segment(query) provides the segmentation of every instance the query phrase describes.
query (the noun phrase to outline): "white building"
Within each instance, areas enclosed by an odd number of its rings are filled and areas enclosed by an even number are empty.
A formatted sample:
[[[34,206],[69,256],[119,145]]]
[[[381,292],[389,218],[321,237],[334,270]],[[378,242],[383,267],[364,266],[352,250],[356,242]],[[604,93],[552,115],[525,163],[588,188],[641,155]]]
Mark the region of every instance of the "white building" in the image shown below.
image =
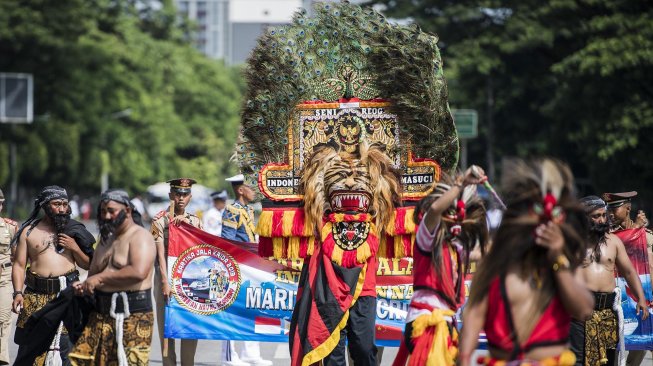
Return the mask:
[[[179,13],[187,17],[198,25],[198,32],[192,35],[195,47],[211,58],[223,59],[230,64],[236,64],[244,62],[256,44],[256,40],[264,30],[271,26],[287,24],[291,21],[293,14],[302,7],[310,9],[312,0],[175,0]]]

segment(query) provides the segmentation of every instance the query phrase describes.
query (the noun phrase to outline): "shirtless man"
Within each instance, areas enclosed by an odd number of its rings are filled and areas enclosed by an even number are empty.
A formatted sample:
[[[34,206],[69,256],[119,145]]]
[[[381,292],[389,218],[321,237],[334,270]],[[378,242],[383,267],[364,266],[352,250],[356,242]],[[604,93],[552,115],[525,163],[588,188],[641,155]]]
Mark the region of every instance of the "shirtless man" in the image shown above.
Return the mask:
[[[41,191],[35,201],[35,206],[29,218],[19,229],[12,242],[14,252],[14,262],[12,267],[13,295],[12,311],[19,314],[16,327],[15,342],[19,344],[18,357],[24,356],[31,339],[24,329],[27,320],[36,312],[57,296],[57,293],[79,279],[76,265],[87,270],[93,253],[92,245],[95,241],[94,237],[85,229],[84,225],[70,218],[70,209],[66,191],[58,186],[48,186]],[[53,342],[53,355],[60,347],[59,355],[65,365],[67,359],[66,355],[72,346],[64,327],[59,327],[60,342],[58,348]],[[50,351],[40,355],[32,355],[36,364],[42,364]],[[42,208],[45,213],[42,219],[36,219]],[[26,265],[29,259],[30,267],[26,274]],[[23,294],[23,285],[27,286]]]
[[[647,228],[648,224],[648,220],[642,210],[639,211],[634,222],[631,218],[631,213],[632,207],[631,200],[637,196],[637,191],[629,191],[631,192],[611,193],[605,193],[601,196],[606,202],[608,206],[608,212],[612,226],[611,231],[621,238],[623,242],[628,238],[634,239],[637,235],[631,230],[635,229],[646,228],[644,232],[648,255],[649,275],[653,273],[653,232]],[[641,350],[630,350],[626,362],[626,366],[639,366],[642,362],[647,351]]]
[[[98,224],[101,235],[86,281],[74,284],[77,293],[95,297],[95,309],[91,312],[88,323],[69,356],[72,365],[148,365],[154,318],[153,313],[151,290],[156,252],[156,248],[152,237],[148,231],[139,225],[140,221],[126,192],[121,190],[108,190],[102,194],[98,213]]]
[[[630,261],[623,243],[616,235],[609,233],[609,226],[607,218],[607,205],[602,199],[596,196],[589,196],[580,200],[591,221],[589,243],[586,257],[578,273],[583,279],[589,290],[593,292],[595,299],[595,306],[591,318],[586,321],[573,320],[570,335],[572,349],[576,355],[576,365],[589,365],[606,364],[600,360],[607,360],[607,365],[611,366],[615,365],[617,342],[623,342],[623,324],[618,324],[618,317],[616,312],[621,305],[621,297],[614,277],[615,267],[625,279],[628,285],[638,299],[637,306],[637,313],[642,313],[642,319],[648,318],[648,312],[642,286],[638,275]]]

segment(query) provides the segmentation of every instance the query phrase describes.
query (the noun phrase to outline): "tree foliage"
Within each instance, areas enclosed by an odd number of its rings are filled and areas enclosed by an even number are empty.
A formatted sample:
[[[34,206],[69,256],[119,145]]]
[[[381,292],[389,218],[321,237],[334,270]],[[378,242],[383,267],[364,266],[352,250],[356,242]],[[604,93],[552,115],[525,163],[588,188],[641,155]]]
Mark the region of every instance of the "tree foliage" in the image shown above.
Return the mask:
[[[473,108],[479,111],[481,137],[470,142],[470,161],[482,162],[486,157],[493,160],[484,164],[491,165],[508,156],[554,155],[570,162],[577,176],[588,178],[596,192],[637,189],[650,201],[653,197],[653,190],[648,183],[653,177],[653,160],[648,157],[653,134],[653,9],[647,0],[550,0],[546,1],[436,0],[380,0],[370,2],[383,5],[386,15],[400,19],[408,18],[426,30],[439,35],[452,104],[452,108]]]
[[[102,171],[109,171],[110,186],[127,188],[133,192],[142,192],[149,184],[181,176],[191,176],[204,185],[217,188],[225,185],[224,178],[233,172],[229,160],[238,131],[239,111],[242,87],[238,70],[205,57],[185,41],[185,33],[192,27],[177,16],[171,0],[152,2],[117,0],[29,0],[31,1],[0,1],[0,72],[28,72],[34,75],[36,120],[32,125],[16,126],[0,125],[0,184],[8,184],[8,141],[15,141],[19,147],[19,174],[21,187],[34,188],[56,183],[75,191],[98,193]]]

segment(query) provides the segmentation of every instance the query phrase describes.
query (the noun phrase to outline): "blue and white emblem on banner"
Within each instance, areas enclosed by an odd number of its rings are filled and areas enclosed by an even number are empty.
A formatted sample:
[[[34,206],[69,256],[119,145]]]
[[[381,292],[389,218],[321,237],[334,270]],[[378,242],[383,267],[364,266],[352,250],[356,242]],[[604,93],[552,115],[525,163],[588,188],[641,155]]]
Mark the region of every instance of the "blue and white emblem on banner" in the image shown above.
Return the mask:
[[[239,267],[233,257],[221,249],[207,244],[203,244],[186,249],[175,261],[172,268],[172,282],[174,289],[175,298],[182,307],[194,313],[205,315],[217,314],[227,308],[234,302],[238,295],[241,283],[241,276]]]

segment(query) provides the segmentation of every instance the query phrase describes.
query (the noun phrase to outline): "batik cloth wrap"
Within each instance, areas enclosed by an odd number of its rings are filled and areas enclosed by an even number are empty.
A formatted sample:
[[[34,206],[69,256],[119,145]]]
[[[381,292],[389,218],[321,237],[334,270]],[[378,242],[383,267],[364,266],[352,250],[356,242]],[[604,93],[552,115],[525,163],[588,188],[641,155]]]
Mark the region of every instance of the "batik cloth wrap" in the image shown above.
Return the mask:
[[[57,297],[57,293],[47,294],[37,293],[32,291],[28,288],[26,288],[23,297],[23,308],[19,314],[16,325],[19,328],[24,328],[25,324],[31,315],[37,312],[52,300]],[[46,352],[36,357],[33,365],[44,365],[49,351]],[[66,327],[63,327],[62,332],[63,334],[67,333]]]
[[[19,314],[16,324],[17,328],[25,328],[25,324],[32,315],[40,310],[58,296],[58,292],[46,293],[35,292],[28,286],[25,290],[23,296],[23,308]],[[59,342],[62,334],[68,334],[66,327],[60,323],[49,350],[35,358],[34,365],[49,365],[53,364],[55,358],[60,359],[59,350],[60,346]],[[62,292],[67,286],[66,276],[68,276],[75,271],[59,276],[59,288]],[[41,277],[33,273],[29,273],[28,276]]]
[[[590,319],[585,322],[585,366],[599,366],[608,363],[607,350],[614,349],[619,345],[618,356],[618,366],[623,366],[625,359],[623,331],[623,316],[620,303],[621,295],[620,287],[616,287],[614,291],[616,294],[613,307],[601,310],[594,310]]]
[[[97,312],[93,312],[86,327],[77,342],[73,350],[69,355],[72,365],[98,365],[119,366],[118,351],[118,345],[116,341],[116,320],[109,314],[101,314]],[[122,341],[128,365],[133,366],[148,366],[154,319],[153,311],[145,312],[133,313],[123,321],[123,334]]]

